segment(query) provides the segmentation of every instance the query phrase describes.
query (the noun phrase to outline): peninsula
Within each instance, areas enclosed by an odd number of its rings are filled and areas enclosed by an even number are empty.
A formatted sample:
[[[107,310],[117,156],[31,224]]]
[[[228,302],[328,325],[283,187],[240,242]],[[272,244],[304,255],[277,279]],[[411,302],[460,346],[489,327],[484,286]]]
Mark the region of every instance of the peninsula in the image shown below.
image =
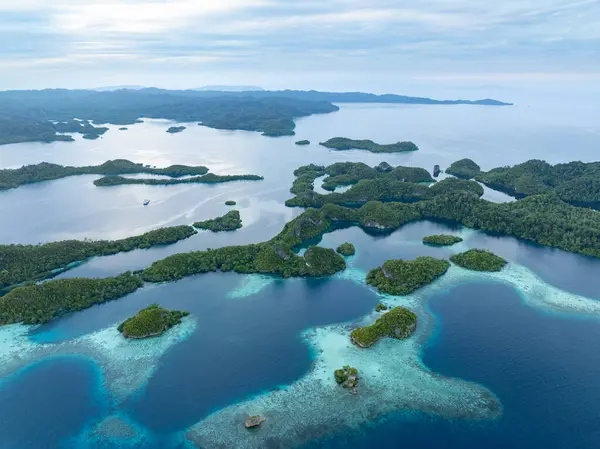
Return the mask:
[[[238,210],[231,210],[224,215],[216,218],[197,222],[192,225],[196,228],[205,230],[209,230],[213,232],[230,231],[234,231],[242,227],[242,221]]]
[[[171,328],[181,323],[182,318],[190,314],[189,312],[176,310],[170,311],[160,307],[156,304],[141,310],[134,316],[126,320],[118,326],[118,329],[124,337],[134,339],[141,339],[159,336]]]
[[[353,149],[366,150],[375,153],[390,153],[412,151],[417,151],[418,147],[412,142],[399,142],[392,144],[378,144],[370,140],[357,140],[341,137],[335,137],[319,144],[328,148],[340,151],[343,150],[349,150]]]
[[[417,317],[415,313],[403,307],[396,307],[384,313],[371,325],[355,329],[351,332],[350,336],[352,343],[362,348],[366,348],[371,346],[386,337],[400,339],[406,339],[413,333],[416,328],[417,322]]]
[[[407,295],[420,288],[431,283],[436,279],[446,273],[450,266],[448,261],[426,256],[422,256],[415,259],[407,261],[403,260],[388,260],[379,268],[374,269],[369,272],[366,279],[367,284],[371,285],[377,288],[380,292],[392,295]]]
[[[149,166],[123,159],[117,159],[108,161],[96,166],[84,166],[78,167],[66,166],[45,162],[33,165],[29,165],[16,169],[0,169],[0,190],[15,188],[25,184],[54,180],[70,176],[95,174],[112,176],[126,174],[148,174],[169,176],[175,178],[193,175],[203,175],[208,173],[208,168],[201,166],[174,165],[164,168],[153,168]]]

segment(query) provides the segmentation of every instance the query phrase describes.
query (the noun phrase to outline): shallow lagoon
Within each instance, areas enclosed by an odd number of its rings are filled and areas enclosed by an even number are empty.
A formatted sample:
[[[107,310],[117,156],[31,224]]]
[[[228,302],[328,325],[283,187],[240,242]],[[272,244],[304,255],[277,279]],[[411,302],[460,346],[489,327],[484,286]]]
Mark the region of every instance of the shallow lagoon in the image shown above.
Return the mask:
[[[123,299],[87,310],[31,331],[31,337],[1,340],[7,329],[0,329],[0,352],[33,347],[32,358],[0,382],[0,425],[1,447],[165,448],[190,447],[185,435],[200,421],[205,443],[229,432],[239,436],[234,447],[283,447],[304,443],[318,447],[463,447],[599,447],[600,437],[597,432],[600,413],[600,365],[596,351],[600,322],[588,314],[567,314],[543,298],[556,297],[570,305],[579,299],[594,312],[594,299],[600,299],[600,261],[532,245],[511,238],[490,236],[433,222],[419,222],[385,236],[371,236],[354,227],[323,236],[322,245],[330,247],[351,240],[359,249],[350,269],[332,279],[283,281],[257,276],[211,274],[143,289]],[[152,120],[123,132],[109,131],[102,140],[71,143],[25,144],[0,147],[0,161],[3,167],[46,161],[83,165],[120,157],[160,166],[173,163],[204,164],[217,174],[252,173],[265,175],[265,182],[163,187],[137,186],[94,188],[91,176],[64,179],[0,193],[2,242],[34,242],[76,237],[119,238],[164,225],[187,223],[225,213],[227,199],[237,200],[245,228],[227,235],[204,232],[171,246],[94,259],[61,276],[104,276],[143,267],[166,255],[187,250],[266,240],[279,232],[284,223],[301,211],[283,207],[296,166],[311,162],[326,164],[348,160],[425,166],[445,165],[460,157],[472,157],[485,168],[542,156],[552,162],[572,159],[593,160],[599,136],[589,124],[570,123],[557,130],[554,118],[545,122],[525,109],[349,105],[336,114],[300,119],[297,138],[268,139],[252,133],[218,131],[192,126],[176,136],[163,133],[169,123]],[[344,335],[350,325],[372,318],[372,309],[382,298],[361,283],[364,273],[390,257],[411,258],[421,255],[444,257],[467,247],[487,247],[509,259],[516,268],[506,276],[538,286],[530,301],[500,279],[456,276],[456,281],[432,286],[412,299],[382,299],[423,308],[417,335],[407,342],[383,341],[369,353],[383,368],[403,367],[404,377],[365,381],[365,402],[397,390],[412,393],[399,402],[386,402],[387,412],[355,413],[360,407],[331,388],[330,367],[357,356],[357,365],[370,359],[346,342]],[[150,303],[192,311],[193,323],[159,351],[152,344],[137,363],[122,360],[123,351],[98,350],[92,343],[114,342],[114,325]],[[281,402],[272,398],[291,398],[290,410],[303,404],[295,390],[315,378],[333,401],[342,400],[344,420],[325,423],[313,414],[321,430],[306,428],[278,412]],[[376,137],[382,142],[413,138],[421,147],[419,154],[375,155],[363,152],[332,152],[315,144],[333,133],[350,137]],[[249,412],[268,403],[266,427],[245,440],[235,409],[250,404]],[[461,233],[466,241],[454,249],[425,247],[420,242],[425,235],[447,231]],[[290,440],[261,440],[261,433],[275,437],[287,421],[299,433]],[[465,394],[452,408],[444,399],[455,387]],[[579,144],[566,155],[558,134]],[[298,148],[293,141],[306,137],[314,144]],[[431,121],[448,124],[431,133]],[[501,129],[522,122],[508,135]],[[478,396],[487,398],[482,407],[474,405]],[[142,208],[141,199],[152,198],[151,206]],[[583,299],[554,289],[548,285],[591,299]],[[312,406],[321,396],[304,397]],[[220,420],[231,413],[235,422]]]

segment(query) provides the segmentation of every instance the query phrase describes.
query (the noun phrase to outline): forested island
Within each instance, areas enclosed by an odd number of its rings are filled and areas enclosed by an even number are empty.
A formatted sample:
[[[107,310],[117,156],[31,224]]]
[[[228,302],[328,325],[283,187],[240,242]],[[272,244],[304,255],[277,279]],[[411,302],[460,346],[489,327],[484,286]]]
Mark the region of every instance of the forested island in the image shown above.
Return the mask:
[[[58,179],[70,176],[92,174],[112,176],[126,174],[142,174],[165,175],[175,178],[193,175],[203,175],[208,173],[208,168],[201,166],[174,165],[164,168],[153,168],[149,166],[123,159],[108,160],[102,164],[95,166],[84,166],[80,167],[66,166],[44,162],[33,165],[29,165],[16,169],[4,169],[0,170],[0,190],[15,188],[21,185],[32,183]]]
[[[347,365],[342,368],[334,371],[334,377],[337,384],[341,385],[344,389],[350,389],[355,395],[357,392],[357,388],[359,379],[358,374],[358,370],[355,368]]]
[[[231,200],[227,200],[226,202],[225,200],[225,205],[229,206],[233,206],[236,205],[236,201]]]
[[[336,252],[344,256],[351,256],[355,254],[355,248],[353,244],[348,242],[345,242],[337,247]]]
[[[228,212],[223,216],[212,219],[197,222],[192,225],[196,228],[205,230],[209,230],[213,232],[230,231],[234,231],[242,227],[242,222],[239,211],[233,210]]]
[[[448,261],[426,256],[422,256],[412,260],[387,260],[381,267],[371,270],[368,274],[366,280],[367,284],[374,286],[381,292],[392,295],[407,295],[420,288],[431,283],[436,279],[446,273],[450,266]]]
[[[450,174],[458,178],[467,179],[472,179],[479,175],[481,172],[480,166],[470,159],[466,158],[460,160],[453,163],[446,169],[446,173]]]
[[[239,181],[259,181],[265,179],[261,176],[255,175],[218,175],[211,173],[201,176],[188,177],[181,179],[166,179],[144,178],[131,178],[120,176],[105,176],[94,181],[94,185],[98,187],[108,187],[120,185],[144,185],[161,186],[181,184],[212,184]]]
[[[423,238],[423,243],[432,246],[450,246],[463,241],[464,240],[460,237],[452,235],[430,235],[432,236],[427,236]]]
[[[186,129],[186,127],[184,126],[172,126],[167,129],[166,132],[171,134],[178,133],[179,133]]]
[[[156,303],[142,310],[134,316],[126,320],[117,327],[125,338],[141,339],[159,336],[171,328],[181,323],[182,318],[190,314],[189,312],[176,310],[170,311],[160,307]]]
[[[353,149],[366,150],[375,153],[390,153],[410,151],[417,151],[418,147],[412,142],[405,141],[392,144],[378,144],[370,140],[357,140],[341,137],[335,137],[324,142],[320,142],[319,144],[328,148],[341,151],[342,150],[349,150]]]
[[[256,131],[268,136],[293,135],[295,126],[294,119],[320,113],[330,113],[340,109],[329,102],[298,99],[283,95],[261,98],[249,95],[234,96],[227,93],[213,94],[190,90],[182,91],[147,88],[149,89],[106,91],[51,89],[36,91],[0,91],[0,144],[36,141],[45,142],[74,140],[69,136],[59,132],[84,132],[84,136],[98,135],[102,132],[75,127],[74,118],[82,119],[82,123],[108,123],[118,125],[128,125],[140,122],[141,118],[167,119],[177,122],[200,122],[204,126],[219,129]]]
[[[18,244],[0,245],[0,289],[25,282],[29,282],[52,277],[55,273],[73,262],[83,261],[91,257],[109,255],[139,249],[145,249],[153,246],[168,245],[189,237],[197,233],[191,226],[183,225],[157,229],[140,235],[113,241],[100,240],[96,241],[88,240],[69,240],[38,245],[22,245]]]
[[[462,253],[452,255],[450,258],[452,262],[461,267],[472,270],[479,271],[493,272],[500,271],[507,263],[507,261],[501,257],[496,255],[489,251],[478,249],[471,249]]]
[[[295,144],[301,146],[309,145],[310,143],[310,141],[308,140],[298,140],[300,141],[296,141]]]
[[[373,325],[358,328],[353,330],[350,335],[351,341],[359,347],[366,348],[371,346],[386,337],[400,339],[408,338],[412,334],[416,328],[417,322],[417,317],[415,313],[403,307],[396,307],[380,316]]]

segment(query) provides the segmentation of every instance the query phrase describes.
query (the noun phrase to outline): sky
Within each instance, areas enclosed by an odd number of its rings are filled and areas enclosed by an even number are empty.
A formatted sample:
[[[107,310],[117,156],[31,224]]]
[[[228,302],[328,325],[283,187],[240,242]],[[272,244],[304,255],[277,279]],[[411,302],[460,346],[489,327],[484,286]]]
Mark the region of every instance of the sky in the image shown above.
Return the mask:
[[[331,90],[354,90],[422,94],[433,86],[460,86],[476,91],[491,86],[517,86],[522,89],[542,84],[556,86],[600,86],[600,0],[318,0],[171,0],[0,0],[0,89],[60,87],[83,88],[120,85],[148,85],[169,88],[193,88],[209,84],[256,85],[272,89],[289,88]]]

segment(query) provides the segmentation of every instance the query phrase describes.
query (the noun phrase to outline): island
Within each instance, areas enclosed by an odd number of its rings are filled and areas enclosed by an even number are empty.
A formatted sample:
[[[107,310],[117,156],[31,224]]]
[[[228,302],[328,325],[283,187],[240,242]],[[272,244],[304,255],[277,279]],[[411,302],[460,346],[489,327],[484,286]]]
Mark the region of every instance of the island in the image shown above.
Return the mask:
[[[236,201],[231,200],[227,200],[226,202],[225,200],[225,205],[229,206],[233,206],[237,204]]]
[[[382,312],[388,310],[388,308],[385,304],[381,303],[378,303],[375,308],[375,311],[378,312]]]
[[[344,256],[353,256],[355,253],[355,248],[353,244],[348,242],[345,242],[337,247],[336,252]]]
[[[413,142],[405,141],[392,144],[378,144],[370,140],[357,140],[341,137],[335,137],[324,142],[320,142],[319,144],[328,148],[339,151],[356,149],[361,150],[366,150],[375,153],[390,153],[412,151],[417,151],[418,147]]]
[[[296,141],[295,144],[301,146],[309,145],[310,143],[310,141],[308,140],[298,140],[300,141]]]
[[[93,140],[98,138],[110,129],[106,127],[94,127],[89,121],[79,120],[70,120],[62,122],[57,122],[53,124],[56,133],[80,133],[84,139]]]
[[[209,172],[207,167],[201,166],[172,165],[165,168],[153,168],[149,166],[123,159],[117,159],[108,161],[96,166],[84,166],[80,167],[66,166],[45,162],[37,164],[24,166],[17,169],[0,169],[0,190],[15,188],[25,184],[54,180],[70,176],[95,174],[113,176],[125,174],[142,174],[163,175],[175,178],[194,175],[204,175]]]
[[[171,328],[181,323],[182,318],[188,315],[190,312],[173,310],[171,311],[161,308],[158,304],[154,304],[141,310],[134,316],[126,320],[118,326],[118,329],[124,337],[134,339],[142,339],[159,336]]]
[[[179,133],[186,129],[186,127],[184,126],[171,126],[173,127],[169,127],[166,131],[168,133],[174,134],[175,133]]]
[[[125,131],[129,129],[126,127],[120,127],[119,130],[121,131]]]
[[[357,388],[359,379],[358,374],[358,370],[355,368],[347,365],[342,368],[334,371],[334,376],[336,383],[342,386],[343,388],[348,389],[354,394],[358,393],[357,392]]]
[[[179,179],[131,178],[120,176],[106,176],[98,179],[93,182],[96,187],[110,187],[120,185],[140,185],[161,186],[183,184],[213,184],[238,181],[260,181],[264,179],[262,176],[254,175],[218,175],[211,173],[201,176],[196,176]]]
[[[235,210],[231,210],[224,215],[216,218],[197,222],[192,225],[196,228],[205,230],[209,230],[213,232],[230,231],[234,231],[242,227],[242,222],[239,211]]]
[[[388,260],[380,267],[372,270],[367,274],[366,283],[377,288],[380,292],[392,295],[407,295],[420,288],[431,283],[436,279],[446,273],[450,266],[448,261],[426,256],[422,256],[410,261],[402,260]]]
[[[68,268],[72,263],[84,261],[92,257],[110,255],[134,250],[166,245],[188,238],[197,233],[192,226],[185,225],[157,229],[140,235],[118,240],[109,241],[103,240],[68,240],[37,245],[7,244],[0,246],[0,290],[15,285],[25,282],[32,282],[52,277]]]
[[[417,317],[415,313],[403,307],[398,306],[383,314],[371,325],[358,328],[353,330],[350,335],[351,342],[362,348],[366,348],[371,346],[386,337],[400,339],[406,339],[413,333],[416,328],[417,322]]]
[[[250,429],[255,428],[261,426],[265,419],[264,417],[257,415],[252,415],[254,416],[249,416],[244,422],[244,424],[245,428]]]
[[[434,178],[437,178],[440,174],[442,172],[440,166],[436,164],[435,166],[434,164],[433,174]]]
[[[466,179],[470,179],[474,178],[480,174],[481,170],[479,166],[473,161],[470,159],[466,158],[460,160],[453,163],[446,169],[446,173],[450,174],[459,178]]]
[[[505,259],[496,255],[490,251],[479,249],[471,249],[463,253],[455,254],[450,257],[450,260],[457,265],[463,268],[471,270],[487,272],[495,272],[503,270],[501,269],[508,263]]]
[[[432,236],[427,236],[423,238],[423,243],[432,246],[450,246],[463,241],[464,240],[460,237],[452,235],[430,235]]]

